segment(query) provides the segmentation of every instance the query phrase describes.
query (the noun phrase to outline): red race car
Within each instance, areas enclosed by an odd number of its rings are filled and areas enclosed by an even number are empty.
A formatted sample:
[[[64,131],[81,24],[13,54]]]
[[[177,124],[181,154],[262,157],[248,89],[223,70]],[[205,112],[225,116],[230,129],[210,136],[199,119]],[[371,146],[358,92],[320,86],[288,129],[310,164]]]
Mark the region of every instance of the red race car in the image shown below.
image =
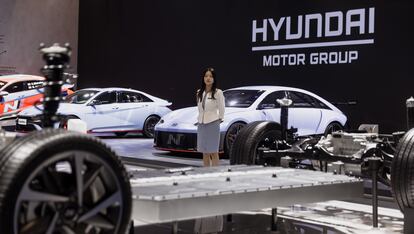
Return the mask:
[[[26,108],[34,105],[40,102],[43,97],[43,87],[45,79],[44,77],[29,75],[17,74],[19,75],[12,75],[0,76],[0,118],[8,117],[14,117],[17,113]],[[62,88],[62,92],[64,96],[74,93],[70,89],[74,85],[64,85]]]

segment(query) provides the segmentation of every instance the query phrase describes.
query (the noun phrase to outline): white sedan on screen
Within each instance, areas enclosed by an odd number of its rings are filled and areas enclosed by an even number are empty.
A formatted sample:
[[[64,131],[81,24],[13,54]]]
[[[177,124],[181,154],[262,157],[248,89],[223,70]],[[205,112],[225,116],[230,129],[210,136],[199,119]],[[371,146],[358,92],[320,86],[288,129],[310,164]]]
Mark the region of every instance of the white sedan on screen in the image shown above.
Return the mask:
[[[224,91],[225,101],[225,111],[224,122],[220,124],[220,152],[228,153],[239,130],[247,124],[254,121],[270,120],[271,121],[280,122],[281,109],[277,99],[282,99],[286,97],[292,100],[293,104],[289,108],[288,128],[293,127],[298,129],[298,136],[321,134],[326,134],[338,130],[342,130],[348,118],[336,107],[324,99],[308,91],[296,88],[276,86],[247,86]],[[169,151],[178,151],[187,152],[196,151],[197,133],[197,119],[198,111],[196,106],[176,110],[164,116],[155,127],[154,145],[157,149]]]
[[[86,123],[88,133],[99,135],[111,133],[118,136],[122,136],[128,133],[141,133],[147,137],[153,137],[154,129],[155,124],[166,114],[171,111],[167,106],[172,104],[167,101],[137,90],[121,88],[89,88],[80,90],[68,96],[63,103],[61,103],[58,110],[58,114],[65,116],[57,125],[60,127],[65,127],[69,119],[80,119]],[[16,121],[16,131],[23,132],[42,129],[41,112],[42,106],[36,106],[24,110],[18,114]]]

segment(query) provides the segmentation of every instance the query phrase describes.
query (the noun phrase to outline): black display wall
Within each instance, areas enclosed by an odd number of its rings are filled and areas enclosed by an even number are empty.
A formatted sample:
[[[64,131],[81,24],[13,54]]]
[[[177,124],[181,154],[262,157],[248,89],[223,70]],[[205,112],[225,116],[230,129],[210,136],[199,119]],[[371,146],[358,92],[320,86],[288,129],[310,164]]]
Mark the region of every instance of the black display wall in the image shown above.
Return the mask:
[[[410,16],[414,9],[408,1],[399,0],[387,1],[335,0],[308,1],[258,0],[218,0],[200,1],[188,0],[172,1],[150,0],[80,0],[79,63],[80,87],[105,87],[114,86],[135,88],[172,101],[174,109],[195,104],[194,93],[201,81],[201,71],[208,66],[216,68],[219,85],[222,89],[247,85],[280,85],[297,87],[312,91],[332,102],[358,100],[357,106],[339,106],[348,116],[353,126],[362,123],[379,123],[381,132],[400,130],[405,127],[405,100],[414,93],[411,71],[413,45],[411,41],[412,21]]]

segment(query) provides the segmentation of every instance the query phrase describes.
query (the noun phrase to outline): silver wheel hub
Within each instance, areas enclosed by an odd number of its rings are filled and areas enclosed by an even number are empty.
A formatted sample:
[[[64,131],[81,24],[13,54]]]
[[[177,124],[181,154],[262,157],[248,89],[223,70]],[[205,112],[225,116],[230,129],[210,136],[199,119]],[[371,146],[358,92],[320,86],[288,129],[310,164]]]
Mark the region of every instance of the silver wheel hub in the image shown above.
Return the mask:
[[[48,234],[59,233],[69,234],[76,233],[116,233],[120,226],[123,207],[122,196],[119,182],[112,168],[97,155],[88,152],[75,150],[53,155],[43,162],[29,174],[18,195],[14,211],[14,227],[15,233],[44,233]]]

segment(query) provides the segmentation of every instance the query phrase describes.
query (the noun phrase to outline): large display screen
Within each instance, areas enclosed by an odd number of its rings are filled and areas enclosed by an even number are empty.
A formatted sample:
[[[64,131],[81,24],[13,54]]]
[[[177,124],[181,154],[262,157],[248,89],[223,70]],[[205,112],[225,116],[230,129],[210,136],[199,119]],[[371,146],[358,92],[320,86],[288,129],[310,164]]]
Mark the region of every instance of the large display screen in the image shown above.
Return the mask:
[[[195,105],[195,92],[200,85],[203,69],[210,66],[216,69],[219,87],[223,89],[253,85],[276,85],[296,87],[311,91],[333,103],[357,101],[358,105],[350,106],[338,105],[347,115],[353,128],[362,123],[378,123],[382,133],[405,129],[405,100],[414,94],[414,82],[411,78],[410,68],[411,60],[410,54],[414,47],[410,38],[412,4],[401,0],[390,1],[330,0],[314,1],[250,0],[174,1],[147,0],[131,1],[107,0],[80,1],[79,82],[81,87],[102,87],[117,86],[135,88],[169,100],[175,108]]]

